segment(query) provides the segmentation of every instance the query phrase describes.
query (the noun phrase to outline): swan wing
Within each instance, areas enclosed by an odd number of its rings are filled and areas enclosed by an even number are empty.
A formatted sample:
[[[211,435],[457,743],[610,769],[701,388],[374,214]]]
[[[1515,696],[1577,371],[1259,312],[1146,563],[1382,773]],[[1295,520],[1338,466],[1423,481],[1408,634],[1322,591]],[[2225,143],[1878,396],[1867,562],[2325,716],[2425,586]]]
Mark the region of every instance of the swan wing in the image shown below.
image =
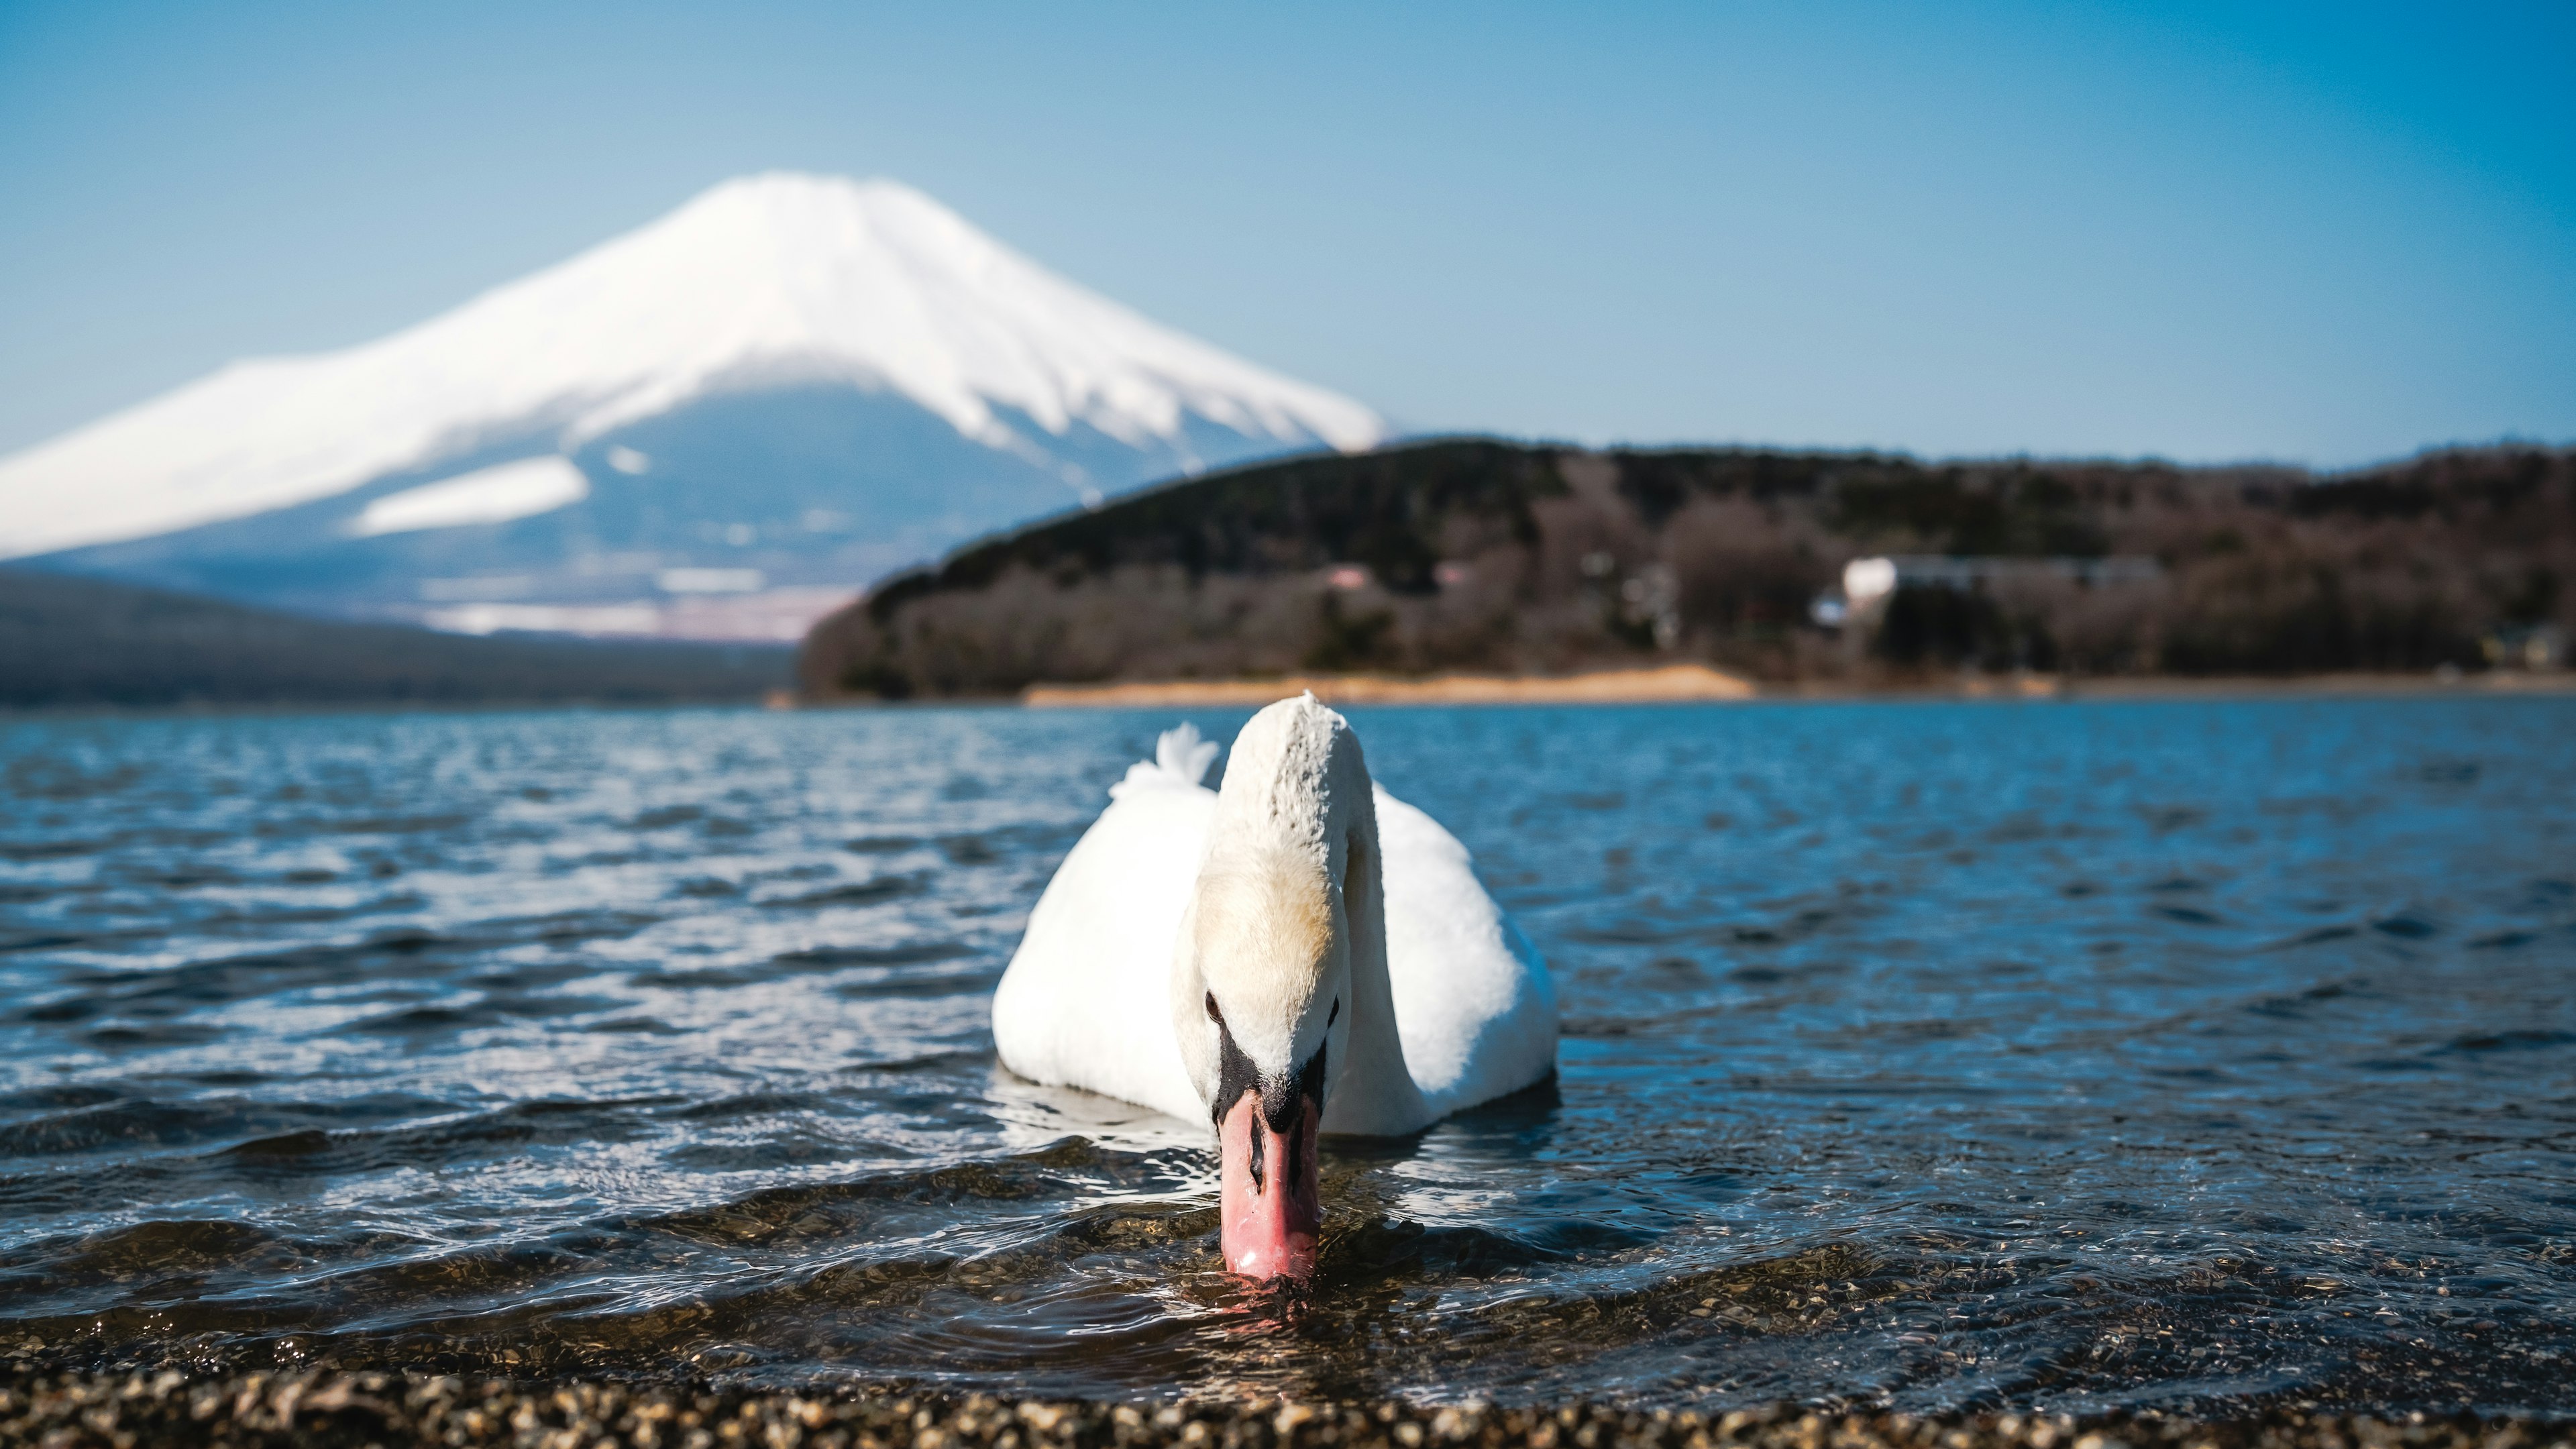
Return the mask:
[[[1558,1020],[1554,987],[1542,958],[1477,880],[1467,848],[1429,815],[1380,789],[1375,794],[1387,906],[1389,971],[1407,1067],[1437,1117],[1532,1086],[1554,1070]]]
[[[1158,762],[1136,765],[1113,791],[1113,801],[1071,850],[1042,895],[993,1000],[993,1028],[1000,1061],[1012,1072],[1040,1083],[1078,1088],[1151,1107],[1187,1121],[1203,1121],[1207,1115],[1183,1063],[1170,1020],[1169,981],[1179,925],[1205,850],[1217,795],[1194,782],[1213,750],[1197,743],[1194,730],[1177,751],[1169,735]]]

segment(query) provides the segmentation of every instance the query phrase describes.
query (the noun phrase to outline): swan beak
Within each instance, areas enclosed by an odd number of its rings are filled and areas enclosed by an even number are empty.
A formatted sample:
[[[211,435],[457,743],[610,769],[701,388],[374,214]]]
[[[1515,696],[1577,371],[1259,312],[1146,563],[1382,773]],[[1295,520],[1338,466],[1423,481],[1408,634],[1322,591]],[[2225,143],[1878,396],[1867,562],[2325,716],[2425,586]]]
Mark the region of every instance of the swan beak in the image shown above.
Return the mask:
[[[1220,1135],[1221,1203],[1221,1245],[1228,1271],[1253,1280],[1306,1279],[1314,1273],[1321,1222],[1317,1138],[1320,1111],[1311,1097],[1302,1096],[1284,1134],[1266,1120],[1259,1093],[1247,1090],[1223,1119]]]

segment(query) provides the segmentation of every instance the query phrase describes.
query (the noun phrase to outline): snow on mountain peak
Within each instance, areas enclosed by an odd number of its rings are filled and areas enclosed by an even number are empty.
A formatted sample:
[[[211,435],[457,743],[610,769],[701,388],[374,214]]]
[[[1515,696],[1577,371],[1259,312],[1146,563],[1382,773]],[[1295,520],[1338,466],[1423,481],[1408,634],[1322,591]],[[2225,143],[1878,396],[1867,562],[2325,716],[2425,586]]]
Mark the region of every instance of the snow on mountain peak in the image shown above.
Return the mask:
[[[923,193],[894,182],[771,172],[724,182],[649,224],[378,341],[327,354],[247,361],[0,461],[0,558],[144,537],[330,497],[391,475],[432,471],[444,460],[522,442],[569,452],[614,430],[713,394],[792,384],[839,383],[909,399],[977,443],[1037,460],[1045,453],[1025,427],[1060,436],[1080,424],[1127,444],[1190,453],[1184,433],[1193,415],[1251,439],[1358,449],[1382,440],[1384,423],[1357,402],[1260,368],[1082,289],[1002,245]]]

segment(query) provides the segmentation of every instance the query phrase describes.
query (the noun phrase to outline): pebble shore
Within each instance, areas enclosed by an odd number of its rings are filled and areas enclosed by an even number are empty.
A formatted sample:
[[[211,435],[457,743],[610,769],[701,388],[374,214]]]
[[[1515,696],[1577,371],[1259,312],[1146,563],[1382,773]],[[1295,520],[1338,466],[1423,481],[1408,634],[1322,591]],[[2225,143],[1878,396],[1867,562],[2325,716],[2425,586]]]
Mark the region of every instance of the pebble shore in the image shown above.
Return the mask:
[[[1194,1449],[1757,1449],[2565,1449],[2576,1445],[2576,1421],[2412,1417],[2397,1421],[2280,1412],[2235,1421],[2146,1416],[2085,1420],[2035,1415],[1935,1415],[1812,1412],[1790,1407],[1707,1414],[1578,1406],[1551,1409],[1280,1402],[1137,1404],[1029,1401],[878,1390],[818,1397],[579,1381],[532,1384],[445,1376],[318,1372],[197,1378],[166,1370],[154,1375],[31,1374],[0,1382],[0,1444],[62,1449],[144,1449],[148,1446],[516,1446],[531,1449],[1121,1449],[1176,1445]]]

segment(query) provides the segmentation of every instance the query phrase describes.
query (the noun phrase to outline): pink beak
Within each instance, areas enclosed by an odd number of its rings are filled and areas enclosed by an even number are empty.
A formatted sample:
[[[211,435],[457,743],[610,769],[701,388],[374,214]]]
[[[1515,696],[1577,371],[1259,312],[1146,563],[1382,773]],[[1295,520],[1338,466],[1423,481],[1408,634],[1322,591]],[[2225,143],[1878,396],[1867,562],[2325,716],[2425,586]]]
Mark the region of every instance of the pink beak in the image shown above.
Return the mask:
[[[1247,1091],[1224,1117],[1220,1130],[1221,1244],[1226,1266],[1231,1272],[1253,1280],[1306,1279],[1314,1272],[1321,1221],[1317,1148],[1319,1108],[1310,1096],[1287,1134],[1276,1133],[1263,1118],[1259,1093]]]

